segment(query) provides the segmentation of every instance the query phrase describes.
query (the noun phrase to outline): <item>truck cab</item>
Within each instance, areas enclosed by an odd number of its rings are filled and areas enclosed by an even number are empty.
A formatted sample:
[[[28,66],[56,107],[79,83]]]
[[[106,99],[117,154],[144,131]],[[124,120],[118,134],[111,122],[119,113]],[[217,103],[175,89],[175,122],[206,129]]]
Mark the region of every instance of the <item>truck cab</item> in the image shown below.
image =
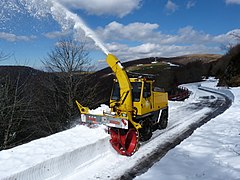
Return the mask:
[[[135,117],[140,116],[146,115],[146,114],[154,112],[167,107],[168,105],[168,97],[166,92],[165,92],[160,88],[153,87],[153,80],[145,78],[129,78],[132,88],[132,100],[134,113]],[[110,106],[113,112],[114,110],[114,106],[117,105],[117,102],[120,101],[120,91],[119,84],[115,78],[110,101]]]

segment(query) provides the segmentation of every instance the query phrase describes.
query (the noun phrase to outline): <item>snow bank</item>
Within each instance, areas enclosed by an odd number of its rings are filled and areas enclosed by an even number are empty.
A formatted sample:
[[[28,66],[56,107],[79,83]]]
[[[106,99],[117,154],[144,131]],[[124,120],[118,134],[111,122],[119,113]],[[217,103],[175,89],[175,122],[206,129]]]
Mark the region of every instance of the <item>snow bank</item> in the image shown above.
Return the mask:
[[[234,100],[234,95],[231,91],[227,89],[222,87],[216,88],[212,88],[201,86],[199,86],[199,89],[207,91],[212,92],[223,95],[224,96],[228,98],[233,102]]]
[[[45,179],[49,178],[58,179],[65,176],[65,174],[69,174],[72,170],[72,169],[76,169],[89,162],[96,159],[96,158],[100,158],[98,154],[103,155],[109,148],[109,138],[103,127],[98,128],[94,129],[90,129],[84,126],[78,126],[69,130],[58,133],[45,138],[42,138],[20,146],[8,150],[0,151],[0,179]]]
[[[194,131],[193,135],[186,139],[178,146],[170,151],[146,173],[135,178],[141,180],[148,180],[161,178],[162,179],[181,180],[190,179],[203,180],[201,179],[212,180],[240,179],[240,142],[239,144],[240,132],[239,128],[240,126],[240,88],[232,88],[230,93],[228,93],[226,89],[219,88],[209,85],[212,82],[206,82],[206,87],[202,88],[212,91],[217,91],[221,93],[227,92],[225,96],[231,97],[234,94],[235,100],[232,106],[222,114],[213,119],[206,124]]]
[[[199,89],[201,89],[207,91],[212,92],[223,95],[224,96],[228,98],[233,102],[234,100],[234,94],[232,93],[230,88],[224,87],[218,87],[217,85],[219,80],[213,77],[209,77],[208,79],[204,79],[206,80],[200,84],[199,85]]]

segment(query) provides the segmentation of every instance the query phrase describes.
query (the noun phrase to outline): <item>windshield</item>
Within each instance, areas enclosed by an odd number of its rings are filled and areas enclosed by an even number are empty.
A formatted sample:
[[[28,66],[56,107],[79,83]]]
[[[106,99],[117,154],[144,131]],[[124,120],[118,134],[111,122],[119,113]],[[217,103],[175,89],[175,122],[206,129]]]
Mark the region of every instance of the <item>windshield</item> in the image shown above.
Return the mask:
[[[132,82],[131,84],[133,89],[132,90],[132,97],[134,102],[136,102],[140,101],[141,92],[142,84],[141,82]],[[118,101],[119,99],[120,101],[120,90],[119,83],[115,82],[113,86],[113,90],[111,99],[114,100]]]

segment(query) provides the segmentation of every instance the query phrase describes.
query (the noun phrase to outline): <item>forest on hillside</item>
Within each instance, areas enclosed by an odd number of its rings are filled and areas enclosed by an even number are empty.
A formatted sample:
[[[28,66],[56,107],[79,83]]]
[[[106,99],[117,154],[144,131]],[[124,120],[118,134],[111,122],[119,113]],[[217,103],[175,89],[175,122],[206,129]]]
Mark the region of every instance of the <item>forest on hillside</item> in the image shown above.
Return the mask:
[[[89,63],[87,51],[83,48],[86,46],[70,40],[59,41],[61,45],[52,50],[44,62],[47,72],[45,72],[28,67],[22,66],[0,66],[0,146],[0,150],[7,149],[30,141],[42,137],[48,136],[54,133],[71,128],[78,119],[79,121],[79,113],[74,100],[78,100],[86,105],[91,106],[95,101],[96,92],[95,92],[97,84],[91,84],[90,77],[88,73],[87,73],[89,69],[83,67]]]

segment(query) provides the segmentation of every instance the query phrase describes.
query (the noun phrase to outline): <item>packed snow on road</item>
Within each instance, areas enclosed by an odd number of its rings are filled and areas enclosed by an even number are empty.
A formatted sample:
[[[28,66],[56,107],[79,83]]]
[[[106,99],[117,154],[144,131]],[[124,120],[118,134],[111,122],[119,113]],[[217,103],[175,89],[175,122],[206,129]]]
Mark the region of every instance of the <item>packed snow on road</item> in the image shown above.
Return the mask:
[[[210,180],[240,180],[240,106],[240,88],[231,88],[231,91],[234,95],[233,105],[222,114],[208,122],[208,123],[199,128],[187,139],[166,154],[163,158],[144,174],[134,179],[141,180],[154,179],[158,177],[164,180],[172,179],[173,180],[199,179]],[[209,84],[211,88],[211,83],[207,82],[205,86]]]
[[[201,127],[196,130],[191,136],[173,149],[168,152],[164,157],[145,173],[135,178],[138,179],[155,179],[158,177],[162,179],[240,179],[240,140],[240,120],[239,116],[240,100],[240,88],[233,88],[229,90],[220,89],[216,87],[217,81],[212,78],[203,82],[183,85],[192,92],[191,96],[183,102],[169,102],[170,111],[169,122],[167,129],[155,131],[152,138],[148,142],[142,143],[139,149],[133,156],[129,157],[121,156],[114,151],[109,142],[110,138],[106,131],[106,127],[102,125],[96,128],[90,128],[80,125],[66,131],[58,133],[48,137],[39,139],[23,145],[8,150],[0,151],[0,179],[66,179],[70,180],[79,179],[117,179],[144,161],[160,147],[166,143],[170,143],[184,132],[188,130],[192,124],[200,121],[216,108],[210,105],[220,103],[219,106],[224,102],[224,96],[198,89],[200,85],[211,88],[226,95],[234,101],[232,106],[226,111]],[[108,108],[104,105],[96,111],[101,111]],[[233,92],[234,96],[228,92]]]

